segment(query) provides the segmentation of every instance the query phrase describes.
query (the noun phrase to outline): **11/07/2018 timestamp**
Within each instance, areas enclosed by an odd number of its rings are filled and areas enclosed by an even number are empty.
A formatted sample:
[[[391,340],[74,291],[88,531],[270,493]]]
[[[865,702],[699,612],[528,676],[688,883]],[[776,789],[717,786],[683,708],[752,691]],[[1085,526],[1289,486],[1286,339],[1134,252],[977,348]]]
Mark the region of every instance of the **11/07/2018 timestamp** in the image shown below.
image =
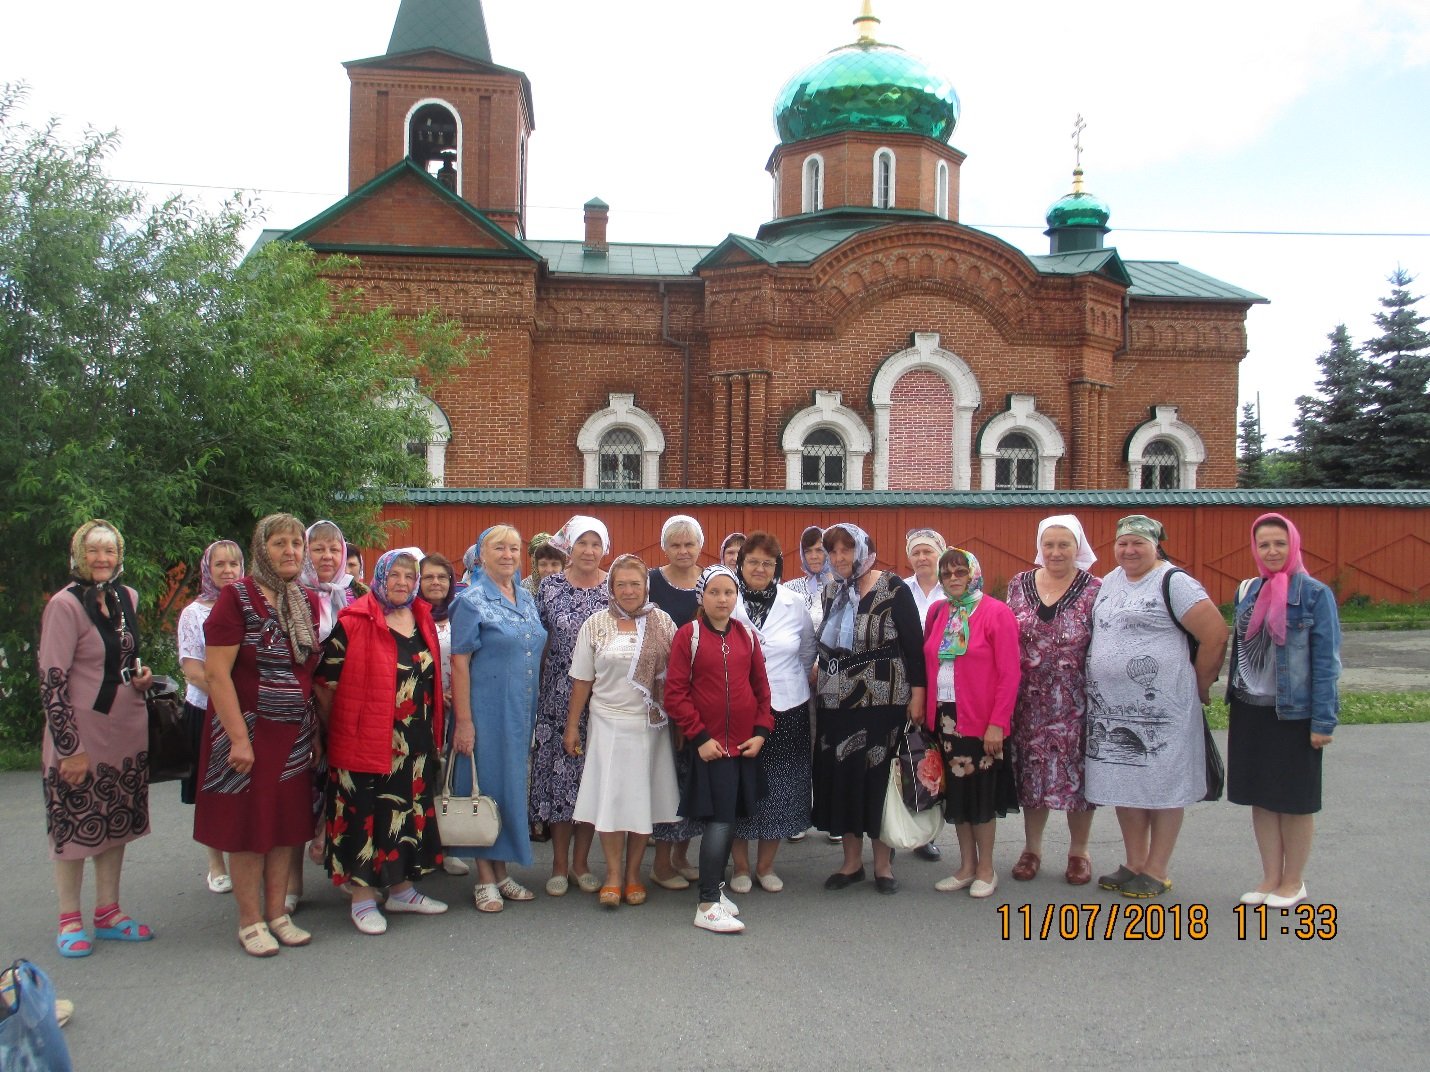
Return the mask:
[[[1210,912],[1205,904],[1109,903],[1090,902],[1078,904],[1049,904],[1040,912],[1032,906],[1002,904],[997,907],[1001,940],[1146,940],[1203,941],[1211,935]],[[1232,908],[1237,941],[1266,940],[1278,934],[1305,940],[1332,940],[1337,934],[1337,910],[1335,905],[1303,903],[1284,909],[1238,904]]]

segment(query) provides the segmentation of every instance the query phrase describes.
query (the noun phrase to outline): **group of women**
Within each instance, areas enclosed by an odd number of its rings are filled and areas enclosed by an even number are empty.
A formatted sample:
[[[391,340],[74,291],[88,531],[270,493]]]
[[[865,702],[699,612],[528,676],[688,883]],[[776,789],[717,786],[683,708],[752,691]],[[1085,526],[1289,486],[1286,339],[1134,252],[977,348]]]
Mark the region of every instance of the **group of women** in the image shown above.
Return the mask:
[[[1058,514],[1039,524],[1033,568],[1012,578],[1005,603],[986,593],[978,557],[925,528],[908,533],[909,582],[877,567],[873,538],[851,522],[801,533],[798,577],[785,581],[783,548],[772,533],[730,534],[715,565],[699,568],[705,535],[694,517],[672,516],[661,529],[662,566],[612,552],[606,526],[585,514],[527,545],[509,524],[489,527],[466,556],[464,585],[446,558],[403,547],[381,556],[368,589],[337,525],[274,514],[259,521],[247,557],[231,540],[213,543],[201,558],[199,595],[179,619],[179,651],[200,761],[183,797],[195,804],[194,837],[208,849],[208,888],[235,896],[242,949],[261,958],[312,940],[295,922],[305,844],[351,901],[352,924],[363,934],[383,934],[390,914],[441,914],[449,907],[414,885],[437,869],[477,875],[474,906],[487,914],[535,897],[507,868],[531,866],[533,836],[552,840],[548,896],[587,891],[608,908],[645,902],[643,854],[656,841],[650,881],[672,890],[698,885],[695,926],[730,934],[744,928],[728,892],[781,891],[777,851],[812,824],[842,842],[842,863],[823,883],[834,892],[866,880],[863,839],[871,839],[874,888],[895,894],[894,851],[880,836],[891,764],[910,725],[928,730],[945,789],[940,807],[958,835],[959,865],[936,889],[993,895],[995,820],[1021,808],[1026,839],[1011,876],[1025,882],[1039,875],[1049,812],[1066,812],[1070,842],[1065,881],[1090,883],[1089,835],[1095,806],[1115,806],[1125,859],[1098,883],[1132,898],[1164,894],[1184,809],[1209,793],[1202,706],[1224,660],[1227,626],[1199,583],[1166,560],[1162,525],[1138,514],[1117,523],[1114,570],[1100,580],[1089,572],[1096,558],[1076,517]],[[47,603],[39,654],[45,715],[44,792],[60,912],[57,945],[63,956],[89,956],[96,940],[147,941],[154,933],[119,908],[124,845],[148,832],[145,693],[154,679],[141,662],[135,591],[120,584],[124,542],[114,524],[94,519],[73,535],[70,584]],[[1320,798],[1322,753],[1336,727],[1339,630],[1332,593],[1305,572],[1295,524],[1269,513],[1252,525],[1257,574],[1237,591],[1230,680],[1229,800],[1251,806],[1263,877],[1241,900],[1280,908],[1305,898],[1304,873]],[[492,846],[442,845],[434,805],[444,751],[476,760],[452,765],[456,793],[467,770],[500,806],[501,830]],[[94,858],[98,898],[92,936],[79,913],[85,858]],[[591,870],[590,849],[599,836],[605,876]],[[698,867],[686,854],[699,835]]]

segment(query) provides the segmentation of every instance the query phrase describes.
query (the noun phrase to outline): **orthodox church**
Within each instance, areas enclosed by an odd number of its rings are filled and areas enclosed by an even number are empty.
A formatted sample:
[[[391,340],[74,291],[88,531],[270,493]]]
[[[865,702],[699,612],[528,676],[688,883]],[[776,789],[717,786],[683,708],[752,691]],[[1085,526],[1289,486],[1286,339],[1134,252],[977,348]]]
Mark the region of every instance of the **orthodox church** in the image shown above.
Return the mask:
[[[424,450],[435,484],[454,487],[975,490],[1233,487],[1239,365],[1246,352],[1245,314],[1261,297],[1171,261],[1126,261],[1105,241],[1110,213],[1075,169],[1072,189],[1047,211],[1048,252],[1031,255],[958,221],[962,153],[951,144],[961,109],[953,85],[934,67],[879,37],[869,2],[854,22],[855,38],[792,74],[774,102],[778,140],[765,166],[773,182],[773,219],[704,246],[608,243],[608,206],[597,198],[586,203],[582,236],[547,240],[526,233],[527,150],[534,128],[533,89],[524,73],[494,63],[479,0],[401,0],[387,52],[345,64],[351,83],[349,195],[297,228],[264,234],[358,258],[349,276],[370,302],[412,315],[435,306],[484,339],[489,355],[429,391],[433,433]]]

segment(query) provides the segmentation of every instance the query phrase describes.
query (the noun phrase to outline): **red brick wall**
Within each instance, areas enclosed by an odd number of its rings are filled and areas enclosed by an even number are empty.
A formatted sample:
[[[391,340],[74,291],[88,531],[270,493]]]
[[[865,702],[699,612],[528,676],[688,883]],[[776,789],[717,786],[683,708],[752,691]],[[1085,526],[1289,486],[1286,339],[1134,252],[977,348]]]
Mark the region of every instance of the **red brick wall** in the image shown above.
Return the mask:
[[[824,160],[824,205],[826,209],[848,206],[870,209],[873,205],[873,156],[881,148],[891,148],[895,155],[895,209],[917,209],[931,213],[936,211],[935,172],[938,160],[948,161],[950,173],[950,219],[958,220],[958,174],[964,155],[956,149],[920,136],[888,133],[841,132],[789,145],[778,146],[771,157],[770,172],[780,176],[780,218],[802,213],[803,165],[807,157],[818,152]]]
[[[949,489],[954,486],[953,457],[948,445],[954,440],[954,395],[944,379],[932,371],[915,370],[902,376],[894,387],[891,398],[889,460],[889,489],[894,490]]]

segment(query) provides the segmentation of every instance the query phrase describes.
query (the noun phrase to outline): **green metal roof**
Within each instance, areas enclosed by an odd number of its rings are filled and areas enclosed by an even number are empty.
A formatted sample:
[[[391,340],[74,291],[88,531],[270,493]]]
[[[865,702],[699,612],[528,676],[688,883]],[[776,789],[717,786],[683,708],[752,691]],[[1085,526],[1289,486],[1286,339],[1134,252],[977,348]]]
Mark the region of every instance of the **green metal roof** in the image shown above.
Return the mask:
[[[1124,262],[1132,281],[1128,295],[1135,297],[1197,301],[1216,300],[1261,304],[1269,303],[1267,298],[1204,274],[1174,261],[1129,261]]]
[[[775,506],[821,508],[856,507],[919,507],[992,508],[1010,506],[1070,507],[1079,506],[1124,506],[1134,509],[1168,506],[1207,506],[1288,507],[1326,505],[1402,507],[1430,507],[1430,489],[1399,490],[1321,489],[1207,489],[1168,491],[1113,490],[1000,492],[918,491],[811,492],[799,491],[670,489],[647,491],[601,491],[575,488],[505,489],[422,488],[390,491],[387,502],[421,505],[547,506],[557,504],[584,504],[660,506]]]
[[[1125,285],[1130,285],[1132,280],[1128,266],[1114,248],[1075,251],[1058,254],[1032,255],[1028,258],[1040,274],[1077,275],[1099,272]]]
[[[701,261],[712,249],[708,246],[611,243],[606,254],[593,253],[584,249],[582,241],[548,240],[533,240],[525,243],[536,255],[544,259],[550,272],[556,273],[628,277],[690,276]]]
[[[387,51],[388,56],[431,48],[436,48],[490,64],[492,57],[480,0],[401,0]]]

